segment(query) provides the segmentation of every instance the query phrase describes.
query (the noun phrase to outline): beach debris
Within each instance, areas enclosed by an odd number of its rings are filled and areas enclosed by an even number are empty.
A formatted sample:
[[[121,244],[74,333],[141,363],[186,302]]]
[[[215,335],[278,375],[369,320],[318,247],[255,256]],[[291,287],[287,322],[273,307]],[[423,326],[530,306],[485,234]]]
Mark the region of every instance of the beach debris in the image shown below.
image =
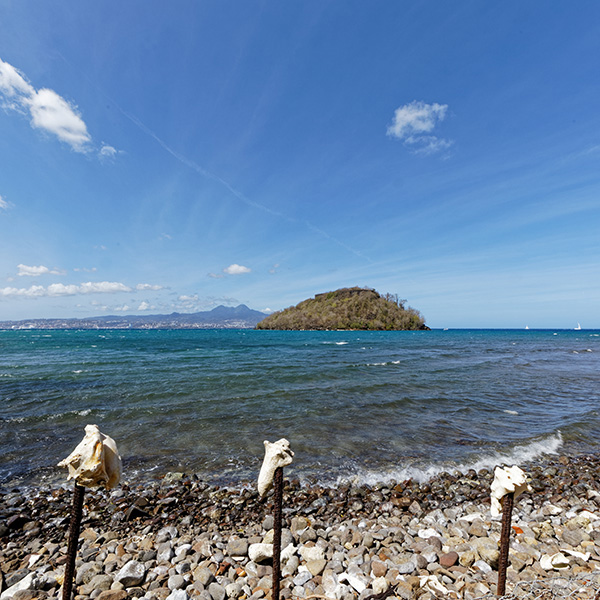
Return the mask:
[[[558,570],[568,569],[570,565],[569,559],[561,552],[558,552],[552,555],[544,554],[540,559],[540,565],[543,569],[547,571],[555,569]]]
[[[500,548],[498,562],[498,572],[497,595],[502,597],[505,593],[506,574],[508,563],[509,544],[511,525],[512,512],[515,498],[526,490],[531,491],[526,479],[526,473],[516,466],[502,468],[497,466],[494,472],[494,479],[491,485],[491,506],[490,511],[493,516],[497,516],[502,512],[502,521],[500,541]]]
[[[101,433],[97,425],[86,425],[85,430],[85,436],[69,456],[60,462],[57,466],[69,468],[67,480],[75,479],[77,484],[84,487],[93,487],[102,486],[108,489],[112,489],[119,483],[121,475],[121,459],[118,453],[116,445],[112,438]]]
[[[264,440],[265,455],[258,479],[258,487],[259,495],[264,498],[272,485],[274,489],[274,505],[273,518],[274,522],[273,533],[273,549],[272,600],[279,600],[280,592],[281,566],[281,544],[282,522],[283,476],[283,467],[292,463],[294,454],[290,448],[290,444],[287,439],[283,438],[274,443]]]
[[[435,595],[440,594],[444,596],[449,595],[449,590],[439,581],[435,575],[431,575],[427,576],[419,576],[419,587],[424,590],[432,593]]]
[[[275,442],[264,441],[265,451],[265,455],[258,479],[258,491],[260,496],[264,497],[272,487],[276,469],[286,466],[292,463],[294,454],[291,450],[289,441],[285,437]]]
[[[110,490],[118,484],[121,474],[121,459],[118,453],[116,444],[112,438],[101,433],[97,425],[86,425],[84,438],[67,458],[57,464],[68,469],[67,481],[75,478],[75,482],[68,537],[67,559],[63,585],[62,600],[71,600],[72,588],[75,577],[75,565],[80,527],[81,523],[85,487],[95,487],[102,486]]]

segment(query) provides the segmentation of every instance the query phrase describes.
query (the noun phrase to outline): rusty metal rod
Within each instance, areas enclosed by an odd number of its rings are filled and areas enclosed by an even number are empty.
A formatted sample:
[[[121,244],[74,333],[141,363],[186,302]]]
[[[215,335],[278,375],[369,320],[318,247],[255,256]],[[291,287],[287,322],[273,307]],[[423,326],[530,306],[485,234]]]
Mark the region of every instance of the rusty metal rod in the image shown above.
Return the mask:
[[[75,576],[75,565],[77,550],[80,527],[82,516],[83,501],[85,488],[75,483],[69,528],[69,532],[67,556],[63,586],[63,592],[62,596],[63,600],[71,600],[72,589]]]
[[[282,522],[283,475],[283,468],[279,467],[275,470],[274,479],[274,525],[273,548],[273,562],[272,585],[272,600],[279,600],[280,593],[281,563],[281,544]]]
[[[511,492],[502,497],[502,524],[500,542],[500,550],[498,568],[497,596],[505,596],[506,574],[508,563],[509,546],[511,525],[511,520],[514,501],[514,493]]]

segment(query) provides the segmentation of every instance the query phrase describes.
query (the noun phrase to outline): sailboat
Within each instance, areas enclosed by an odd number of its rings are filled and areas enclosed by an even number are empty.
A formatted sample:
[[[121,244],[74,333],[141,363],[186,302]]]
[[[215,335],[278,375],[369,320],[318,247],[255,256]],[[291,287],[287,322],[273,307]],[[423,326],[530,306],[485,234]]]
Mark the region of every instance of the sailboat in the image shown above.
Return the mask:
[[[574,330],[580,330],[582,329],[580,323],[578,321],[576,328],[575,326]]]

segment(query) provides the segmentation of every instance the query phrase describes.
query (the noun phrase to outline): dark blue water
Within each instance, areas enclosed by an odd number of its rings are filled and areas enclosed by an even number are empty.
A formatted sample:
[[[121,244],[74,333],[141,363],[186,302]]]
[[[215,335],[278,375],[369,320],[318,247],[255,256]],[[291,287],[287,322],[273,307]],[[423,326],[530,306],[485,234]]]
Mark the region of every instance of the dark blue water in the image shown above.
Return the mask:
[[[196,472],[209,479],[233,483],[255,478],[262,461],[264,439],[288,438],[297,456],[288,474],[329,483],[349,477],[365,481],[424,477],[444,469],[489,466],[502,462],[518,463],[547,453],[593,451],[600,434],[600,331],[547,331],[461,330],[418,332],[287,332],[236,330],[112,331],[0,331],[0,483],[5,485],[64,477],[54,465],[68,454],[82,438],[85,424],[94,423],[115,439],[124,460],[124,480],[159,475],[170,469]]]

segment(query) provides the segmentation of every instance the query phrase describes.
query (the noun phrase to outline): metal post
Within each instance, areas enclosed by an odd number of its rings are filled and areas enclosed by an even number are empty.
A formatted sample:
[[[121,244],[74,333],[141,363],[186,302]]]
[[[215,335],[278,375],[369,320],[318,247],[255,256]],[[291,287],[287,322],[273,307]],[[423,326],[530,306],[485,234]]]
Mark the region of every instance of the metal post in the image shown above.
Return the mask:
[[[77,550],[80,527],[82,516],[83,501],[85,488],[75,483],[73,498],[71,516],[69,527],[69,534],[67,556],[67,560],[63,585],[63,600],[71,600],[72,589],[75,576],[75,565]]]
[[[500,551],[498,567],[497,596],[505,596],[506,572],[508,563],[509,545],[512,512],[514,503],[514,493],[512,492],[502,497],[502,524],[500,542]]]
[[[281,556],[282,511],[283,483],[283,468],[279,467],[275,470],[274,477],[274,525],[273,548],[272,598],[271,600],[279,600],[280,592],[280,582],[281,574],[280,575]]]

